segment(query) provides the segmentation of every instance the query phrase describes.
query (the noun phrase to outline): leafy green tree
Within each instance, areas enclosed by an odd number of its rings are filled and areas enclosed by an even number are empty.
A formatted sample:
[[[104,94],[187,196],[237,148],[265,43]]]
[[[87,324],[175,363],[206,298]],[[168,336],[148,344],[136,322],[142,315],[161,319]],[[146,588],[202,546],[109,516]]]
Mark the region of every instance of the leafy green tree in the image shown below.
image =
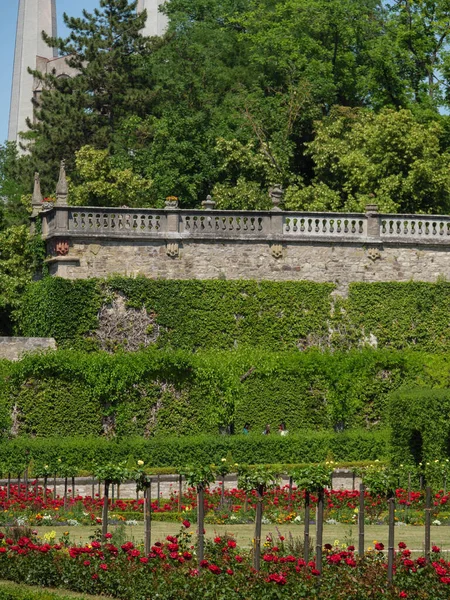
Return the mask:
[[[12,226],[5,230],[0,232],[0,335],[12,334],[11,312],[18,307],[23,293],[26,286],[32,279],[34,261],[33,250],[33,242],[27,226],[23,225]]]
[[[148,205],[148,192],[151,187],[151,181],[146,180],[134,173],[130,168],[122,169],[115,167],[107,150],[97,150],[89,146],[85,146],[76,153],[76,167],[75,176],[79,184],[71,186],[70,193],[71,203],[75,205],[94,206],[117,206],[126,205],[132,207],[139,207]]]
[[[308,151],[314,162],[315,176],[311,185],[303,187],[292,187],[287,191],[285,206],[290,209],[363,211],[366,203],[376,203],[382,212],[423,213],[447,213],[450,209],[450,154],[441,148],[442,128],[438,122],[419,123],[410,111],[385,109],[378,113],[362,109],[347,109],[336,107],[329,117],[317,123],[316,136],[308,146]]]
[[[22,198],[26,193],[30,191],[31,179],[26,186],[21,180],[21,166],[23,163],[18,156],[16,145],[8,141],[4,145],[0,145],[0,230],[8,227],[12,225],[19,225],[28,221],[28,214]]]

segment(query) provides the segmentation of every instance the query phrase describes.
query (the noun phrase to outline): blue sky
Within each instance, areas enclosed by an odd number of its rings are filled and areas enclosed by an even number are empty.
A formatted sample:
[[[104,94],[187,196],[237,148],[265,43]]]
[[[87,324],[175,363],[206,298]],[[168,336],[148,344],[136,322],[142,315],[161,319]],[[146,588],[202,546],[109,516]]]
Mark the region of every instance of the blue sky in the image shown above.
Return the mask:
[[[16,24],[19,0],[0,0],[0,55],[2,59],[0,73],[0,143],[6,140],[7,136],[12,76],[15,40]],[[90,11],[99,6],[99,0],[56,0],[57,4],[58,18],[58,34],[63,37],[66,33],[63,22],[62,15],[65,12],[71,16],[80,16],[83,8]]]

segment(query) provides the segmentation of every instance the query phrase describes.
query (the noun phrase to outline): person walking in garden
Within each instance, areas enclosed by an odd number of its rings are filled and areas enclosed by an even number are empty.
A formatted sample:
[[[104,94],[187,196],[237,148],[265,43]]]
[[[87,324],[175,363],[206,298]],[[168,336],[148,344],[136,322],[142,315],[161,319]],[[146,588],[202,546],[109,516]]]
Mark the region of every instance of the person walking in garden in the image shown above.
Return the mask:
[[[270,433],[270,424],[266,424],[264,431],[263,430],[263,435],[269,435]]]
[[[245,425],[244,425],[242,433],[245,435],[248,435],[249,433],[250,428],[250,424],[249,423],[245,423]]]
[[[279,426],[279,432],[281,436],[285,436],[288,435],[288,431],[284,422],[281,422]]]

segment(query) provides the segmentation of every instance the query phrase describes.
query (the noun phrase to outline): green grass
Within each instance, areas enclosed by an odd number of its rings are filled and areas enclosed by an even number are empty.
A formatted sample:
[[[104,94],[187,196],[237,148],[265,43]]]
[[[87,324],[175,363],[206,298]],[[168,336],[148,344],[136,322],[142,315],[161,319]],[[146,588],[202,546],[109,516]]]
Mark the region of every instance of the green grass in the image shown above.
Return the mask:
[[[77,593],[62,589],[50,588],[45,588],[38,586],[31,586],[15,583],[10,581],[0,580],[0,590],[2,586],[10,590],[16,590],[24,593],[29,592],[34,592],[38,593],[44,591],[56,597],[67,598],[82,599],[89,598],[89,600],[104,600],[105,596],[89,595]]]
[[[232,534],[241,547],[250,547],[254,532],[253,525],[230,525],[206,525],[206,537],[212,539],[217,535]],[[337,539],[342,544],[358,546],[358,526],[341,524],[333,525],[324,524],[324,543],[334,544]],[[405,542],[410,549],[418,553],[423,552],[424,536],[424,526],[400,526],[395,528],[395,534],[396,544],[401,541]],[[76,527],[39,527],[38,532],[41,537],[47,532],[56,531],[56,540],[65,531],[69,531],[71,542],[76,543],[89,543],[89,537],[98,528],[80,526]],[[290,533],[294,538],[303,538],[303,524],[286,524],[284,525],[262,525],[263,539],[271,533],[275,538],[279,533],[287,539]],[[388,542],[388,527],[384,525],[367,525],[365,529],[365,548],[373,547],[374,541],[383,542],[387,548]],[[440,546],[442,551],[450,552],[450,528],[446,526],[431,526],[431,543]],[[164,540],[167,535],[174,535],[180,531],[180,524],[154,521],[152,525],[152,541]],[[125,526],[126,539],[138,544],[143,541],[143,523],[135,526]],[[311,524],[310,531],[311,536],[315,539],[315,526]],[[194,523],[190,529],[194,540],[196,527]],[[114,534],[116,527],[111,527],[110,531]]]

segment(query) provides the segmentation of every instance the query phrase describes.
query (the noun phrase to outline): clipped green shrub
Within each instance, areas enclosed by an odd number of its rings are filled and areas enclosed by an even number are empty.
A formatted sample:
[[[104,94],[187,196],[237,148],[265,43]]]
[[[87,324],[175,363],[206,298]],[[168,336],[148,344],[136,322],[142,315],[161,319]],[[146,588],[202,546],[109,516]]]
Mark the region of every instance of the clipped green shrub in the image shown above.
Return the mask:
[[[390,392],[407,383],[413,385],[426,380],[432,385],[440,385],[448,369],[442,359],[416,353],[363,350],[349,352],[322,353],[315,351],[274,353],[245,348],[234,352],[207,352],[165,351],[151,348],[141,352],[108,354],[104,352],[89,353],[69,350],[30,355],[16,363],[5,363],[0,369],[0,403],[7,406],[13,417],[13,429],[17,434],[42,436],[103,434],[122,436],[145,436],[214,434],[224,429],[239,433],[247,422],[253,431],[260,433],[268,422],[275,430],[283,420],[290,432],[382,427],[386,422],[386,409]]]
[[[208,349],[225,350],[246,347],[258,347],[270,351],[301,350],[312,347],[338,349],[357,348],[366,345],[375,345],[379,348],[408,349],[445,352],[450,340],[450,327],[447,316],[450,308],[450,282],[407,282],[351,283],[347,298],[333,297],[334,284],[301,281],[272,282],[208,280],[155,280],[142,277],[134,278],[118,276],[105,280],[97,279],[72,281],[48,277],[29,285],[15,314],[17,333],[27,336],[55,337],[60,346],[90,350],[99,348],[99,339],[94,335],[99,325],[98,317],[101,306],[110,306],[116,297],[124,298],[126,309],[139,311],[144,307],[150,320],[148,325],[151,342],[160,348],[195,351]],[[126,337],[121,339],[119,326],[106,345],[108,350],[117,350],[126,347]]]
[[[415,464],[431,462],[450,456],[450,389],[433,389],[425,387],[402,387],[392,394],[389,406],[389,423],[392,431],[390,447],[390,453],[394,464]]]
[[[236,462],[253,464],[262,463],[286,463],[291,464],[317,462],[328,459],[339,461],[356,461],[381,459],[387,456],[388,433],[384,430],[370,431],[355,430],[338,434],[329,432],[308,432],[293,434],[283,437],[278,435],[264,436],[257,434],[229,436],[206,435],[185,437],[141,438],[127,438],[112,440],[97,437],[59,438],[18,438],[0,443],[0,473],[18,473],[25,463],[31,462],[34,466],[48,465],[51,470],[58,473],[61,465],[73,467],[78,472],[92,472],[92,467],[95,463],[118,462],[129,459],[143,460],[148,467],[183,467],[189,464],[203,464],[218,463],[230,452]],[[16,470],[10,466],[16,465]]]

